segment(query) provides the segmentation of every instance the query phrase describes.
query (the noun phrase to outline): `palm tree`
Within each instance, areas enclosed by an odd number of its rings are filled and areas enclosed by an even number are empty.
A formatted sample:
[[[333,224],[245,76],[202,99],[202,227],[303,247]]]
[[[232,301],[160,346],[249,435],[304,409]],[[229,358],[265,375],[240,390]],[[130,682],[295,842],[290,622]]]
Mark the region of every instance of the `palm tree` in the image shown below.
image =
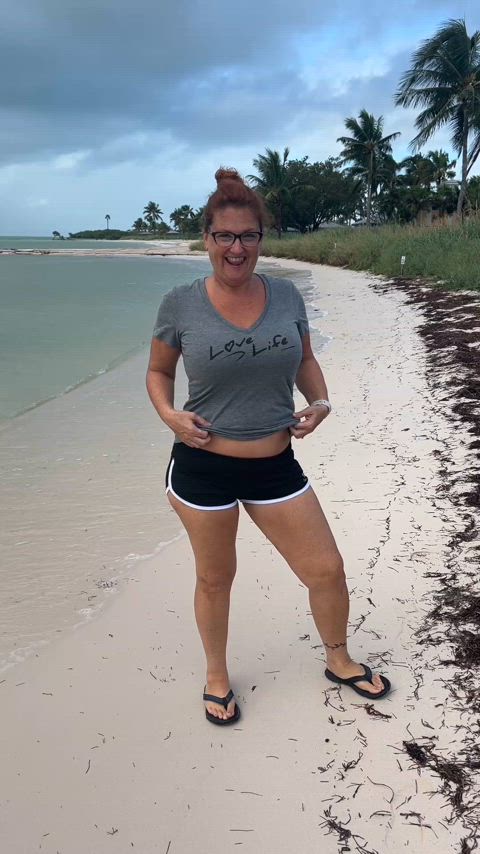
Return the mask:
[[[451,131],[451,143],[461,159],[461,184],[456,213],[461,214],[465,203],[468,173],[480,152],[480,31],[476,31],[472,36],[468,36],[464,19],[445,22],[433,37],[425,41],[413,56],[411,67],[401,78],[399,90],[395,97],[395,104],[407,107],[423,107],[415,122],[418,133],[410,145],[417,150],[443,126],[448,125]],[[473,133],[473,140],[469,145]]]
[[[188,232],[193,218],[195,217],[195,213],[192,207],[188,204],[184,204],[173,211],[170,215],[169,219],[173,224],[175,229],[177,229],[180,233],[184,233]]]
[[[434,164],[430,159],[425,157],[420,153],[405,158],[399,164],[399,169],[404,170],[405,174],[401,176],[403,179],[401,183],[410,187],[418,186],[429,190],[434,179]]]
[[[427,158],[432,165],[432,176],[438,191],[441,185],[447,180],[455,178],[455,172],[456,160],[451,161],[448,152],[441,150],[433,150],[428,153]]]
[[[366,220],[370,226],[371,218],[371,206],[373,189],[377,184],[378,173],[383,159],[391,156],[392,150],[391,142],[401,134],[397,132],[383,137],[383,117],[376,118],[362,108],[358,120],[351,117],[345,119],[345,126],[352,133],[352,137],[341,137],[337,139],[344,147],[340,155],[344,164],[350,162],[354,164],[350,170],[352,175],[361,175],[366,179],[367,195]]]
[[[253,161],[253,165],[258,171],[260,175],[249,175],[248,178],[254,182],[254,187],[264,198],[274,217],[274,224],[278,237],[281,238],[283,228],[284,210],[291,197],[292,189],[286,163],[289,155],[289,149],[285,147],[282,158],[278,152],[267,148],[264,155],[260,154]]]
[[[143,219],[141,217],[137,218],[133,224],[132,228],[134,231],[141,232],[145,230],[146,228],[146,224]]]
[[[147,222],[149,225],[151,230],[154,231],[155,229],[156,223],[162,219],[163,213],[160,209],[157,203],[150,201],[145,207],[143,213]]]
[[[107,222],[107,232],[109,229],[109,222],[111,217],[108,213],[105,217],[105,218]]]

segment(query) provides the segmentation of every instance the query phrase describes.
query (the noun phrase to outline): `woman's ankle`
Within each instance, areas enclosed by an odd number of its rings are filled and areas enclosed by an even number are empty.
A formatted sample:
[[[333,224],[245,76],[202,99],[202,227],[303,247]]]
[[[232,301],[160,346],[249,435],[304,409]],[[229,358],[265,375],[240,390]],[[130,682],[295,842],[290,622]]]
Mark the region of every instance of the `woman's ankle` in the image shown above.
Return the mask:
[[[344,667],[352,663],[352,659],[350,655],[346,644],[336,645],[335,648],[330,647],[325,644],[326,658],[326,664],[329,669],[335,671],[335,667]]]
[[[227,668],[208,668],[207,666],[206,677],[208,683],[218,683],[229,682],[229,676]]]

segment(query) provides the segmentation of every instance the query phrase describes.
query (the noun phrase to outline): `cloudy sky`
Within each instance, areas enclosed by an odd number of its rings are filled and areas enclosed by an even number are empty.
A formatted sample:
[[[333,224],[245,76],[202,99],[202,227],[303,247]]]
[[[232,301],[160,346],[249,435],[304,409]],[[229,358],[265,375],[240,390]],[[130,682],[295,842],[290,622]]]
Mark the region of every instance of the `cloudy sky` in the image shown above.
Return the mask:
[[[144,0],[136,7],[132,0],[3,0],[0,39],[0,234],[49,234],[55,229],[65,233],[85,228],[103,228],[108,212],[111,227],[129,228],[150,199],[159,203],[167,222],[172,209],[186,203],[199,207],[213,187],[213,174],[220,164],[234,166],[245,175],[254,171],[251,160],[268,147],[281,150],[288,145],[292,158],[308,155],[312,162],[339,153],[337,137],[345,133],[344,120],[364,108],[385,120],[384,133],[402,132],[393,149],[398,160],[407,155],[413,134],[414,112],[394,107],[393,99],[401,74],[407,70],[413,51],[447,19],[465,17],[469,33],[480,28],[479,0],[404,0],[399,4],[377,0],[316,3],[311,0],[245,0],[234,4],[217,0]],[[446,131],[433,138],[430,148],[451,148]]]

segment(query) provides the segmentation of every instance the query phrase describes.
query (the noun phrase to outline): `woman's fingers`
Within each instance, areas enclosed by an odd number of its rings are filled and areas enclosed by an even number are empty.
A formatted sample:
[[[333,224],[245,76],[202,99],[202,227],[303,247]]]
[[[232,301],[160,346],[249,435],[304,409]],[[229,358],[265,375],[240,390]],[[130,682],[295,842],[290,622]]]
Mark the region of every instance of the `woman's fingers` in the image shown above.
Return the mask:
[[[290,434],[295,438],[299,439],[303,439],[305,434],[297,429],[298,428],[290,428]]]
[[[298,424],[290,428],[290,433],[296,438],[300,439],[311,433],[316,429],[326,416],[318,407],[307,407],[304,410],[294,413],[294,417],[298,419]]]
[[[212,439],[207,429],[210,425],[210,422],[195,413],[183,411],[176,411],[174,415],[168,422],[170,427],[183,443],[191,447],[201,448]]]
[[[208,434],[207,433],[205,437],[196,435],[197,436],[192,437],[191,441],[192,447],[202,447],[210,442],[211,438],[212,437]]]
[[[193,413],[192,415],[195,422],[200,425],[204,427],[206,427],[211,426],[211,422],[208,421],[202,417],[198,415]]]

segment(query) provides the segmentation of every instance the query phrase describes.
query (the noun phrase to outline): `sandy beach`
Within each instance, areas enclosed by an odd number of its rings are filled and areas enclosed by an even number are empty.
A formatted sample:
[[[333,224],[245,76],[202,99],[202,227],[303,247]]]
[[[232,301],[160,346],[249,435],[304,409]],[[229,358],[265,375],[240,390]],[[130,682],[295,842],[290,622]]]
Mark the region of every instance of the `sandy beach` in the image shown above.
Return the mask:
[[[295,450],[320,499],[343,554],[352,598],[349,635],[352,655],[389,676],[395,690],[374,706],[346,688],[338,689],[325,679],[322,648],[309,612],[306,591],[262,535],[242,512],[238,543],[238,571],[233,592],[229,646],[231,680],[243,713],[238,725],[222,730],[207,723],[203,710],[204,660],[193,617],[194,574],[189,544],[161,495],[163,472],[156,470],[155,434],[165,428],[132,387],[134,414],[129,447],[109,445],[109,453],[130,456],[132,464],[123,477],[135,471],[136,441],[149,448],[139,464],[132,504],[135,528],[141,523],[141,508],[170,515],[169,544],[149,558],[133,564],[123,588],[90,622],[64,634],[0,675],[2,762],[0,844],[1,854],[128,854],[206,854],[238,848],[253,854],[310,854],[430,852],[464,854],[472,851],[479,820],[472,769],[463,769],[466,751],[479,723],[464,697],[449,690],[459,671],[442,633],[423,643],[421,633],[434,606],[438,577],[452,561],[452,540],[465,525],[464,510],[445,487],[445,466],[470,467],[472,434],[465,422],[445,413],[445,386],[429,383],[429,352],[419,328],[426,318],[421,303],[365,274],[290,261],[283,263],[268,263],[312,273],[319,330],[332,340],[320,356],[335,411],[309,439],[295,443]],[[128,515],[116,520],[106,461],[95,501],[111,501],[107,525],[128,530]],[[111,488],[118,496],[128,485],[117,470]],[[467,546],[457,540],[455,559],[460,573]],[[130,383],[138,376],[132,362]]]

